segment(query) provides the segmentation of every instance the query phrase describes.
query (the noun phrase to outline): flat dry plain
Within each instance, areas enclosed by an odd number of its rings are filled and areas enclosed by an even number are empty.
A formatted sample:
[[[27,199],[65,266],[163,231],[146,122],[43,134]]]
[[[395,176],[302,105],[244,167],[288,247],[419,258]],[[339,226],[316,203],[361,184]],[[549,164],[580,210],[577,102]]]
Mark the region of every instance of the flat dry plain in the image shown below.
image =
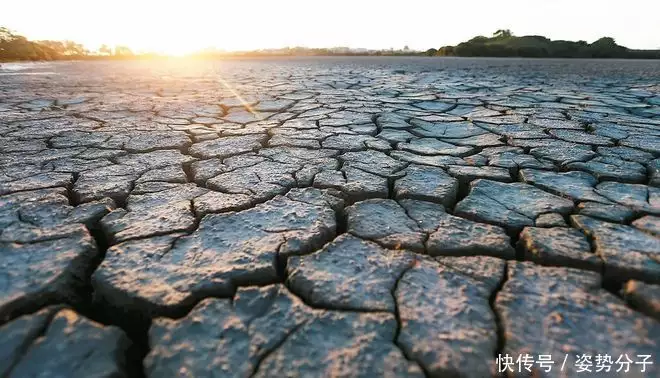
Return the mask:
[[[0,372],[1,377],[359,377],[486,377],[494,375],[562,377],[583,376],[659,377],[660,326],[660,63],[652,61],[390,58],[299,58],[213,61],[69,62],[30,65],[4,64],[0,69]]]

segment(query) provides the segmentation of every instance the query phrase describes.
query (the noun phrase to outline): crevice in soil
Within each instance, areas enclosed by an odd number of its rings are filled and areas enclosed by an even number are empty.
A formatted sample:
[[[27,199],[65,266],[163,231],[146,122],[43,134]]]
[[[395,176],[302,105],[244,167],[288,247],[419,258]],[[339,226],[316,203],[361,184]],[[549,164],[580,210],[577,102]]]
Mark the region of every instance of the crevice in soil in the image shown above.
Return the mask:
[[[254,377],[258,372],[261,365],[271,354],[275,352],[293,335],[302,327],[308,322],[302,322],[294,327],[291,331],[284,336],[279,342],[263,354],[259,359],[255,365],[250,377]]]
[[[422,363],[411,357],[407,354],[405,348],[399,344],[399,337],[401,333],[402,329],[402,322],[400,314],[398,302],[396,296],[396,292],[398,288],[400,282],[406,274],[409,271],[415,267],[417,263],[415,258],[408,267],[402,271],[400,275],[397,278],[394,285],[391,290],[391,295],[393,300],[394,308],[394,314],[396,321],[397,326],[395,332],[393,342],[401,352],[404,357],[409,361],[416,363],[420,368],[426,377],[430,377],[429,372],[425,368]]]
[[[496,361],[499,356],[503,354],[506,342],[505,331],[500,315],[495,306],[495,302],[497,298],[497,296],[503,288],[505,284],[509,278],[509,269],[507,264],[504,271],[502,278],[498,286],[491,294],[489,300],[489,304],[495,320],[497,336],[497,345],[496,349],[494,353],[494,361]],[[497,377],[503,377],[503,374],[497,373]]]
[[[151,319],[142,314],[123,311],[103,304],[98,303],[93,300],[93,288],[91,284],[91,276],[104,259],[110,244],[104,232],[97,226],[89,230],[96,243],[99,252],[97,258],[90,263],[83,289],[82,302],[73,306],[74,310],[86,317],[101,324],[116,326],[122,329],[132,343],[126,353],[126,369],[129,377],[135,377],[140,378],[144,377],[143,360],[149,351],[148,336],[148,331],[151,324]]]
[[[590,246],[591,253],[600,258],[602,263],[601,273],[601,288],[610,293],[623,300],[621,291],[625,280],[615,277],[607,272],[607,267],[601,256],[597,255],[597,249],[593,234],[583,231],[582,233],[584,234]]]
[[[145,377],[143,361],[150,349],[148,339],[148,331],[151,325],[151,319],[137,312],[128,312],[113,308],[107,305],[94,302],[88,302],[74,309],[84,316],[92,320],[105,325],[119,327],[127,336],[131,340],[132,344],[126,352],[126,369],[129,377],[137,378],[141,378]]]

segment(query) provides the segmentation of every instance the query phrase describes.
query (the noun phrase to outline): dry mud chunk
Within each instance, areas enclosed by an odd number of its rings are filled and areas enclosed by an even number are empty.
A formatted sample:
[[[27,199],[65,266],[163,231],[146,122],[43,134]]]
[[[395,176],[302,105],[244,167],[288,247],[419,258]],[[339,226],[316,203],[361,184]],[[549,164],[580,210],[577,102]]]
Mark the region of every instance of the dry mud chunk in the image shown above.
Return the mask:
[[[477,122],[481,122],[495,124],[517,124],[525,122],[526,117],[518,114],[508,114],[510,115],[494,116],[487,117],[483,116],[474,118],[473,121]]]
[[[625,284],[622,291],[625,300],[635,308],[659,320],[660,320],[660,286],[647,284],[639,281],[631,280]]]
[[[116,158],[117,163],[121,166],[126,166],[145,171],[190,162],[195,159],[176,150],[160,150],[151,152],[131,154]]]
[[[117,175],[105,176],[98,171],[93,173],[82,173],[74,185],[73,194],[77,202],[87,202],[100,199],[104,197],[108,197],[119,203],[123,203],[133,187],[133,181],[139,176],[130,174],[126,175]]]
[[[489,132],[468,122],[450,122],[434,123],[413,119],[410,123],[416,127],[412,131],[417,134],[427,137],[434,137],[446,139],[468,138],[488,133]]]
[[[0,182],[0,195],[14,192],[57,187],[69,187],[73,182],[73,175],[66,173],[46,172],[16,180]]]
[[[9,376],[9,372],[20,360],[24,352],[34,340],[38,338],[43,332],[54,315],[58,311],[58,307],[49,307],[33,314],[21,316],[6,324],[0,326],[0,343],[4,346],[0,351],[0,374],[4,377]]]
[[[293,174],[301,168],[296,165],[265,161],[248,167],[238,168],[230,172],[221,174],[207,181],[208,188],[226,193],[250,195],[256,201],[263,200],[271,198],[278,194],[283,194],[288,189],[297,184]]]
[[[382,200],[378,199],[360,202],[347,209],[348,217],[348,231],[359,237],[375,241],[388,248],[405,248],[417,251],[424,251],[433,256],[458,256],[489,255],[504,258],[515,258],[515,253],[504,230],[496,226],[474,222],[446,213],[441,205],[428,202],[412,200],[400,200],[399,204],[391,200]]]
[[[445,168],[451,165],[467,165],[467,161],[458,157],[445,155],[427,156],[413,154],[406,151],[392,151],[390,155],[395,158],[404,162],[409,162],[418,164],[425,165],[440,167]]]
[[[405,143],[416,137],[409,132],[404,130],[385,129],[375,136],[390,143]]]
[[[506,184],[482,179],[471,183],[471,189],[469,195],[456,205],[455,211],[456,215],[483,222],[496,224],[517,231],[526,226],[532,226],[536,218],[541,214],[551,212],[566,214],[572,210],[574,202],[548,193],[529,185],[521,183]]]
[[[610,180],[631,183],[642,183],[646,181],[646,168],[639,163],[627,161],[618,158],[604,156],[606,157],[598,157],[587,162],[582,162],[572,163],[568,165],[568,169],[576,169],[585,171],[591,173],[600,181]]]
[[[48,308],[38,313],[21,317],[0,327],[0,342],[3,346],[0,371],[5,377],[15,377],[122,377],[127,375],[125,357],[131,344],[131,342],[121,329],[111,326],[104,326],[83,317],[71,310]]]
[[[260,112],[280,112],[294,104],[294,101],[291,100],[281,99],[261,101],[256,105],[252,107],[254,110]]]
[[[592,238],[595,248],[595,253],[603,259],[605,266],[605,277],[620,280],[627,278],[653,282],[660,282],[660,239],[630,226],[610,223],[579,215],[575,215],[570,217],[575,227],[579,228]]]
[[[507,151],[489,156],[488,165],[491,166],[507,168],[511,174],[516,174],[517,170],[523,168],[546,169],[552,169],[555,167],[552,163],[545,161],[541,161],[530,155],[517,152]]]
[[[193,184],[171,184],[171,188],[165,190],[139,195],[132,195],[128,197],[126,209],[118,209],[105,216],[101,221],[102,228],[110,240],[115,243],[137,238],[141,238],[191,230],[195,224],[195,219],[192,209],[192,200],[208,192],[206,189],[200,188]],[[160,186],[156,184],[156,189]]]
[[[425,377],[417,364],[408,361],[393,342],[396,333],[397,323],[394,315],[383,313],[369,313],[324,311],[302,326],[286,339],[282,345],[262,361],[255,377],[270,377],[290,374],[307,377],[362,377],[366,378],[377,377]]]
[[[4,229],[14,223],[22,223],[27,227],[43,227],[50,228],[68,224],[83,223],[89,228],[94,228],[99,219],[112,210],[114,206],[113,201],[107,198],[103,200],[85,203],[75,207],[69,205],[69,201],[65,191],[56,189],[41,190],[16,193],[0,197],[0,229]]]
[[[584,234],[577,230],[568,228],[544,228],[526,227],[520,235],[519,246],[524,252],[526,259],[533,261],[542,265],[556,265],[596,271],[600,272],[602,268],[602,261],[598,256],[591,252],[591,247],[587,239]]]
[[[140,132],[127,134],[130,139],[124,143],[123,148],[128,151],[140,151],[138,152],[150,151],[158,149],[183,149],[189,146],[191,142],[189,137],[184,132],[178,131],[174,131],[156,132],[152,131],[150,132]]]
[[[313,149],[313,150],[301,148],[268,148],[259,150],[259,156],[267,157],[276,162],[292,165],[296,165],[301,167],[321,169],[339,169],[338,161],[334,158],[338,153],[338,151],[323,149]],[[240,162],[243,159],[240,157],[235,158]]]
[[[430,201],[439,203],[447,207],[451,207],[455,201],[458,189],[458,181],[439,168],[419,165],[410,165],[404,170],[405,176],[396,180],[394,185],[395,197],[399,199],[413,199]]]
[[[321,144],[323,148],[335,149],[343,151],[357,151],[366,150],[370,148],[375,150],[386,151],[391,149],[391,145],[386,141],[369,135],[337,134],[329,137],[322,141]]]
[[[382,113],[376,120],[376,124],[382,128],[388,128],[395,129],[408,128],[411,126],[406,122],[406,118],[402,116],[395,113]]]
[[[291,200],[285,197],[277,197],[272,200],[240,212],[206,215],[193,234],[181,238],[164,237],[132,241],[112,247],[93,276],[93,283],[98,301],[154,314],[180,313],[183,309],[205,295],[230,295],[236,285],[259,284],[271,283],[277,280],[277,265],[291,255],[307,253],[319,248],[335,235],[336,224],[334,211],[328,205],[315,205]]]
[[[80,300],[80,285],[91,273],[93,263],[98,257],[98,252],[93,239],[81,224],[47,228],[8,227],[3,230],[0,239],[0,250],[2,254],[0,261],[0,274],[3,278],[0,282],[0,322],[21,314],[34,311],[46,305],[60,303],[74,303]]]
[[[205,376],[210,372],[219,377],[247,377],[255,371],[263,358],[275,349],[304,323],[309,321],[314,316],[313,311],[292,295],[281,284],[258,288],[239,288],[234,299],[204,299],[186,317],[176,320],[161,318],[155,320],[149,332],[151,350],[145,361],[146,373],[149,377],[175,376],[184,373],[190,376]]]
[[[344,161],[344,167],[356,168],[372,174],[378,175],[384,177],[400,177],[401,173],[398,172],[405,167],[406,163],[401,162],[381,152],[372,150],[366,150],[368,151],[348,152],[339,156],[340,160]]]
[[[660,347],[660,325],[655,321],[628,308],[623,301],[601,288],[600,274],[571,268],[543,267],[531,263],[509,262],[509,278],[496,298],[495,307],[504,329],[504,347],[502,354],[508,354],[515,362],[519,355],[530,354],[536,355],[543,354],[552,355],[555,360],[560,356],[560,362],[556,362],[550,374],[534,364],[532,368],[536,377],[557,376],[556,371],[564,356],[568,356],[563,375],[573,377],[582,376],[575,370],[576,355],[595,355],[607,353],[612,356],[628,355],[636,359],[639,354],[656,355]],[[655,376],[658,372],[657,365],[647,365],[647,376]],[[639,372],[640,366],[633,365],[630,370]]]
[[[191,171],[194,178],[194,181],[200,185],[205,185],[206,181],[220,174],[232,171],[241,168],[249,167],[268,160],[264,157],[253,153],[247,153],[223,159],[215,158],[204,160],[196,161],[191,164]]]
[[[566,227],[566,223],[562,215],[557,213],[545,213],[547,214],[542,214],[537,217],[535,224],[536,227]]]
[[[489,255],[504,258],[515,258],[515,252],[510,244],[510,239],[501,227],[474,222],[448,214],[440,205],[421,201],[409,200],[401,200],[400,202],[409,217],[416,221],[420,228],[429,235],[426,244],[426,252],[432,256],[460,256]]]
[[[620,145],[630,147],[647,151],[651,153],[656,154],[660,153],[660,136],[646,134],[648,135],[633,135],[621,141],[620,140]]]
[[[144,209],[141,211],[133,211],[129,212],[124,209],[119,209],[112,212],[106,216],[101,220],[101,224],[108,238],[112,243],[116,243],[132,239],[142,238],[176,232],[187,231],[193,229],[195,222],[195,218],[191,211],[190,201],[179,201],[166,206],[162,206],[152,209]]]
[[[418,103],[412,104],[415,106],[425,110],[441,113],[445,112],[455,107],[456,105],[452,103],[447,103],[436,101],[424,101]]]
[[[232,122],[242,124],[246,124],[265,120],[269,117],[275,113],[269,112],[257,112],[259,113],[248,111],[240,110],[238,111],[232,111],[223,118],[225,121]]]
[[[595,193],[594,186],[598,184],[598,180],[589,174],[584,172],[576,171],[561,173],[527,169],[520,170],[520,178],[525,182],[536,186],[551,193],[577,201],[589,201],[605,203],[609,203],[609,200]]]
[[[655,159],[648,163],[647,168],[647,170],[650,176],[649,185],[657,187],[660,187],[660,157],[659,159]]]
[[[623,205],[598,203],[596,202],[583,202],[578,205],[579,213],[581,215],[597,218],[612,222],[623,223],[635,217],[635,211]]]
[[[320,149],[321,145],[319,141],[314,139],[296,138],[292,136],[286,135],[275,135],[268,140],[268,147],[298,147],[314,149]]]
[[[653,155],[647,152],[628,147],[620,146],[616,146],[614,147],[600,147],[596,150],[600,155],[609,158],[617,158],[632,162],[636,162],[641,164],[645,164],[653,160]]]
[[[660,214],[660,188],[639,184],[629,184],[614,182],[602,182],[596,188],[596,192],[612,201],[629,207],[634,210],[656,214]]]
[[[409,358],[420,363],[429,376],[436,377],[452,376],[471,377],[490,377],[494,367],[492,360],[497,346],[497,328],[494,315],[489,304],[489,298],[496,289],[504,275],[505,261],[490,257],[461,257],[459,258],[445,258],[439,263],[427,258],[422,259],[403,275],[397,286],[395,293],[401,325],[401,329],[397,342]],[[469,266],[469,270],[462,269]]]
[[[420,138],[412,140],[408,143],[400,143],[396,149],[403,150],[422,155],[448,155],[460,157],[469,155],[475,152],[473,147],[458,146],[431,138]]]
[[[499,227],[491,225],[473,222],[446,213],[437,220],[438,224],[436,231],[430,234],[427,243],[427,253],[432,256],[461,256],[484,255],[496,256],[502,258],[515,258],[515,253],[510,244],[509,236]]]
[[[492,134],[487,134],[479,135],[471,137],[456,139],[442,139],[459,145],[465,146],[488,147],[503,146],[506,144],[501,140],[504,139],[496,134]]]
[[[424,251],[424,242],[427,236],[418,226],[416,221],[408,217],[404,209],[395,201],[383,199],[373,199],[356,203],[346,209],[348,228],[348,232],[361,238],[374,241],[388,248],[399,249],[403,248],[418,251]]]
[[[560,165],[565,165],[576,162],[582,162],[587,161],[598,155],[590,149],[566,145],[558,146],[538,147],[530,149],[530,154],[539,159],[549,160]]]
[[[262,134],[255,134],[257,135],[234,136],[229,136],[193,144],[190,148],[189,151],[192,155],[204,158],[223,158],[249,152],[254,151],[262,147],[262,143],[266,141],[266,136]]]
[[[585,132],[579,131],[570,130],[562,129],[549,129],[549,134],[563,140],[570,142],[590,145],[605,146],[613,146],[614,144],[611,139],[600,135],[590,134]]]
[[[136,182],[138,183],[145,182],[159,182],[182,183],[187,183],[187,178],[185,172],[180,165],[173,165],[145,172]]]
[[[647,215],[632,222],[632,225],[637,228],[648,233],[657,236],[655,237],[660,237],[660,217]]]
[[[461,185],[466,185],[475,180],[480,178],[503,182],[510,182],[512,181],[510,173],[508,169],[489,166],[484,167],[468,166],[450,166],[448,172],[451,175],[457,178]]]
[[[190,162],[194,159],[176,150],[163,150],[145,153],[131,154],[117,158],[117,164],[90,171],[83,172],[74,185],[73,192],[77,202],[87,202],[105,197],[109,197],[117,203],[123,203],[133,188],[133,182],[146,172],[156,170],[174,165],[179,165]]]
[[[544,133],[542,128],[529,124],[517,124],[497,125],[493,125],[482,123],[477,123],[478,126],[497,134],[503,135],[510,138],[538,138],[540,139],[549,137]]]
[[[254,205],[256,201],[253,197],[243,194],[231,194],[209,191],[209,192],[194,199],[193,203],[195,214],[200,217],[210,213],[218,213],[232,211],[238,211],[246,209]]]
[[[314,178],[313,186],[317,188],[331,188],[341,191],[343,197],[350,203],[369,198],[386,198],[389,192],[388,183],[386,178],[357,169],[346,167],[339,171],[320,171]]]
[[[308,303],[316,307],[335,309],[370,311],[383,311],[394,312],[395,306],[391,293],[401,275],[413,262],[413,256],[410,252],[386,250],[374,243],[363,240],[350,235],[342,235],[320,251],[306,256],[290,258],[287,269],[289,273],[288,280],[290,288]]]
[[[318,206],[328,206],[336,212],[334,213],[340,213],[344,211],[344,202],[340,197],[340,192],[332,189],[321,190],[316,188],[292,188],[285,196],[292,200]]]

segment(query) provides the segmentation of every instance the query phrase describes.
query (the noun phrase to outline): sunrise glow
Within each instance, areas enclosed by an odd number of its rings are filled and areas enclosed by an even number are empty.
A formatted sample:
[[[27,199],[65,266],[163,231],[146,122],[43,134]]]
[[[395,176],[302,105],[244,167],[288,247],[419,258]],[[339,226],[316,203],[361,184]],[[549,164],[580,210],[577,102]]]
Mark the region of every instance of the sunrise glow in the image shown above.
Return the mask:
[[[499,2],[480,0],[465,2],[442,2],[427,0],[396,1],[384,0],[313,2],[298,0],[273,1],[257,0],[250,2],[194,0],[184,1],[133,1],[123,0],[101,3],[78,0],[46,1],[25,1],[4,3],[0,18],[0,23],[31,39],[75,40],[94,50],[102,44],[127,46],[136,51],[150,51],[178,55],[209,48],[233,51],[292,46],[321,47],[347,46],[379,49],[400,48],[406,45],[419,50],[456,44],[477,35],[488,35],[500,28],[509,28],[519,35],[543,35],[553,39],[580,40],[592,41],[603,36],[611,36],[620,44],[633,48],[660,49],[660,27],[656,19],[660,6],[657,0],[633,0],[625,2],[588,0],[582,1],[557,0],[552,2],[540,1],[507,0]]]

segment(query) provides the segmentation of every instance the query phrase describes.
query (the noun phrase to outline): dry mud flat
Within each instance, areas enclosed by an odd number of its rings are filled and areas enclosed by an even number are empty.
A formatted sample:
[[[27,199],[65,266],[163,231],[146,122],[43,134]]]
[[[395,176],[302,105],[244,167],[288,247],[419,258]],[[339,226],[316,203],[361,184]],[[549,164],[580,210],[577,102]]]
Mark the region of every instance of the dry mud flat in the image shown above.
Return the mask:
[[[0,345],[0,377],[183,376],[418,377],[557,376],[660,376],[660,179],[660,71],[656,62],[392,59],[308,59],[207,62],[112,62],[45,64],[0,70]]]

